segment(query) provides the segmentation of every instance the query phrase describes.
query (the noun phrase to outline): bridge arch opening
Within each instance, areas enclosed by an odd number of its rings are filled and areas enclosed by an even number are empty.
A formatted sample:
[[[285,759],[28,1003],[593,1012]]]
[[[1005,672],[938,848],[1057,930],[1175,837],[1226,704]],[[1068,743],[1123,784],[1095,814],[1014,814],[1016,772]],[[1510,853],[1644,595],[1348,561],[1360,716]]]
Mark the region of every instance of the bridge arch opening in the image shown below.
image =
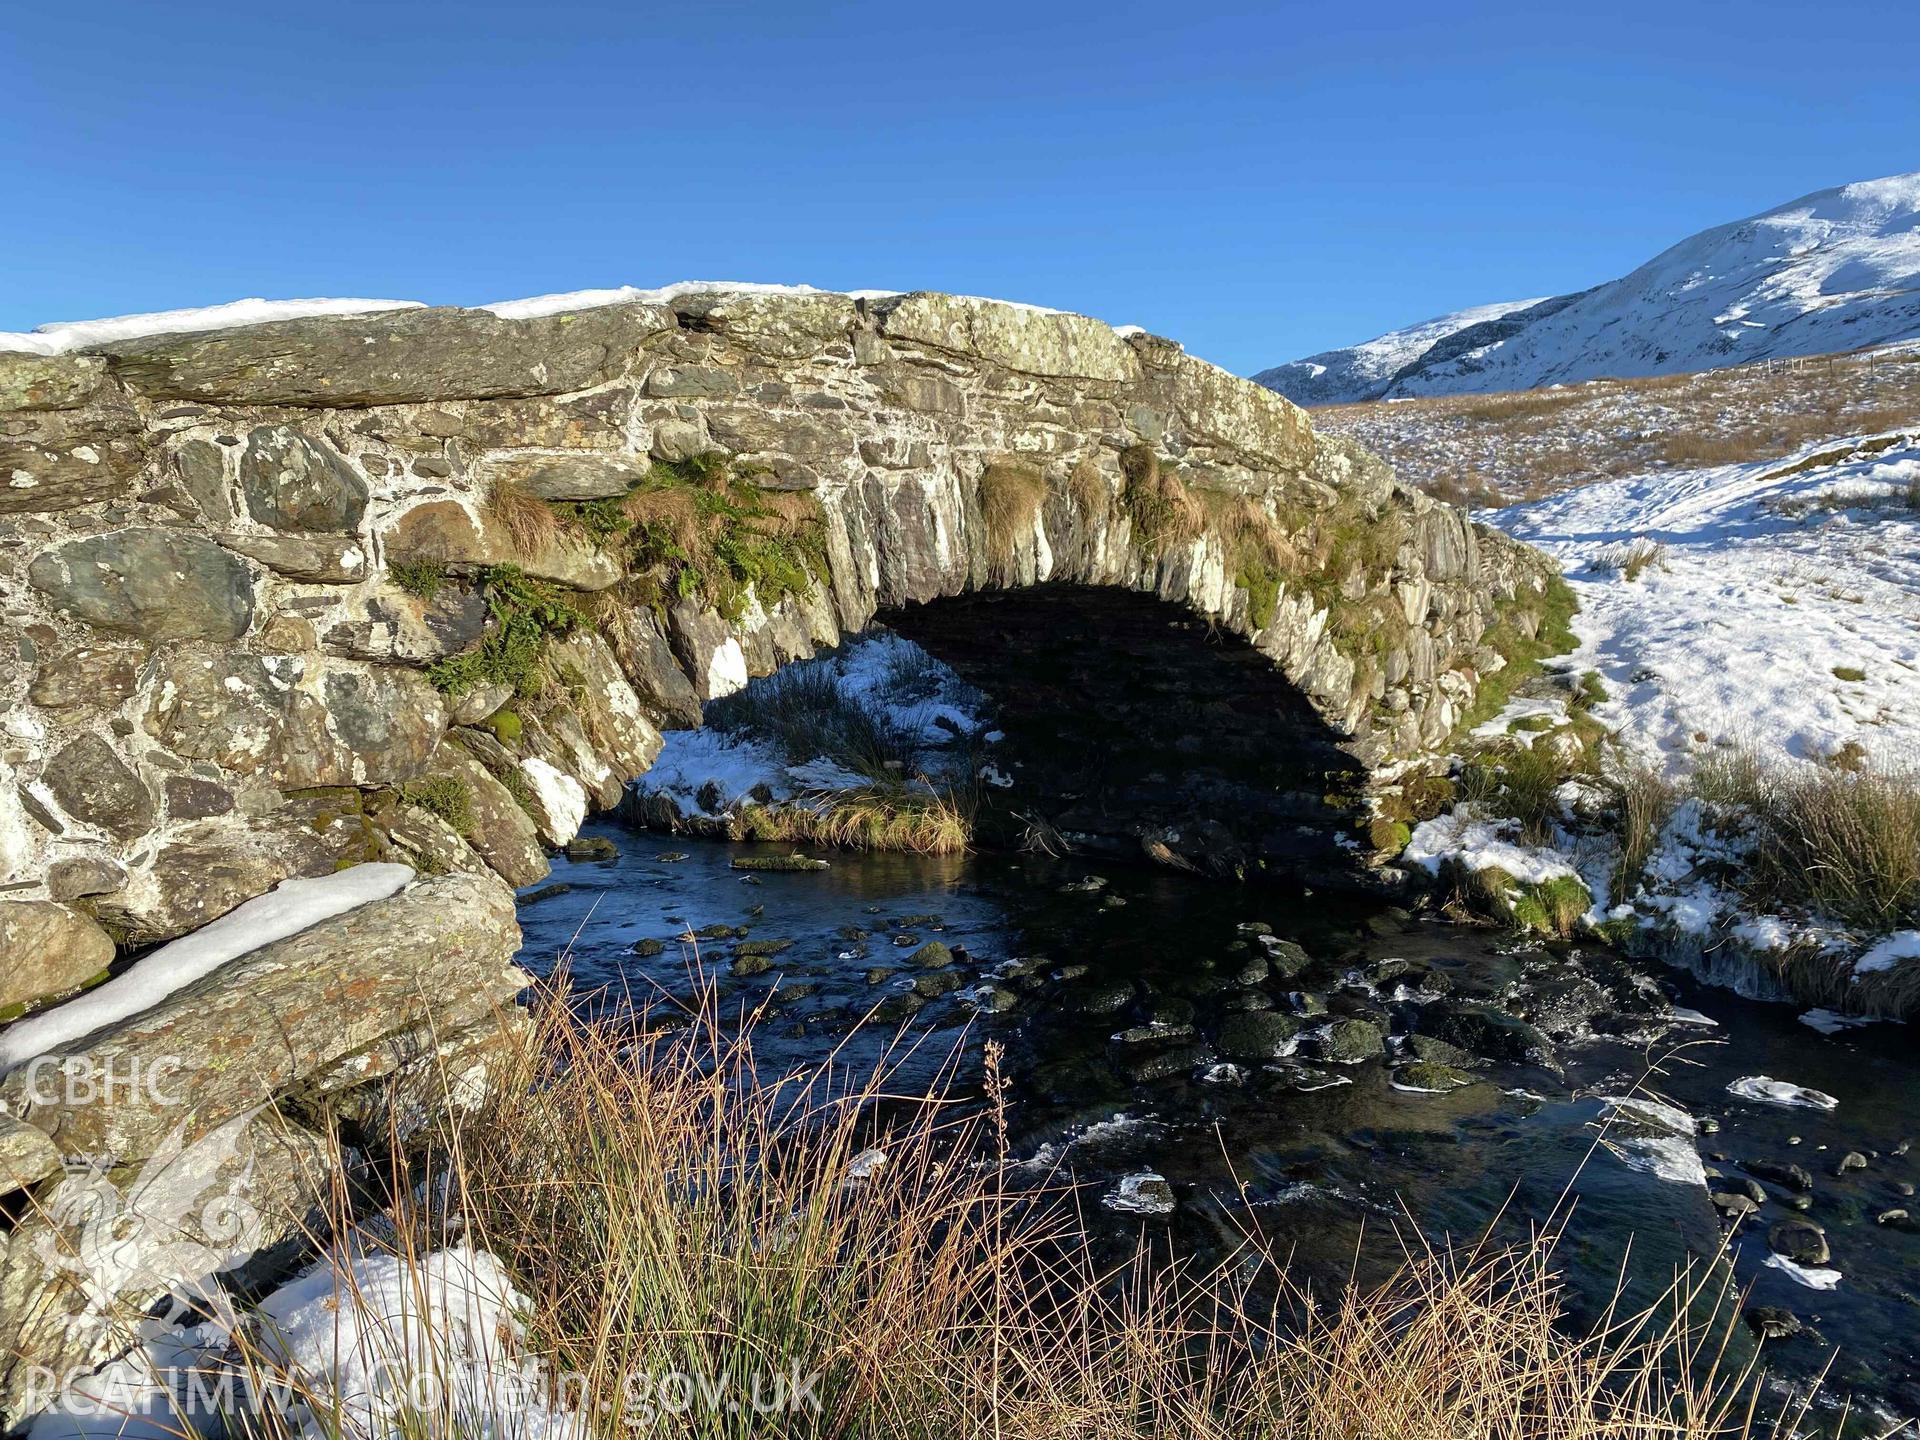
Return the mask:
[[[777,822],[803,805],[832,807],[863,788],[849,773],[878,770],[871,732],[841,707],[865,708],[880,724],[922,733],[933,755],[904,748],[889,763],[897,777],[959,800],[975,846],[1149,862],[1218,877],[1372,888],[1373,874],[1363,863],[1367,773],[1326,719],[1267,653],[1182,604],[1120,586],[1056,582],[1022,587],[981,589],[884,607],[838,650],[790,662],[705,706],[701,730],[670,732],[667,752],[640,783],[629,816],[654,826],[745,839],[804,835]],[[946,679],[929,688],[893,677],[913,657],[931,657]]]

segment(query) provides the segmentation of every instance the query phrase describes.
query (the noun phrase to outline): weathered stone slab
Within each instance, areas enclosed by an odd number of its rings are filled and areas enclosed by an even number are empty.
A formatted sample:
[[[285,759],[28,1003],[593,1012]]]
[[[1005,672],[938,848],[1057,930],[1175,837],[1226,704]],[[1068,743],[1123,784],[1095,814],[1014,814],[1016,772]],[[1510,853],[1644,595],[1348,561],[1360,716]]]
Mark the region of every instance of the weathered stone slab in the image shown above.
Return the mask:
[[[588,501],[622,496],[647,475],[651,467],[645,456],[581,452],[572,454],[537,454],[496,456],[488,462],[483,471],[489,484],[505,481],[536,497],[553,501]]]
[[[140,672],[150,652],[143,645],[113,645],[102,638],[101,643],[77,647],[46,660],[36,672],[28,692],[28,699],[58,721],[72,723],[116,707],[135,693]]]
[[[358,542],[343,537],[327,539],[296,536],[246,534],[227,532],[218,537],[223,547],[252,559],[286,578],[307,583],[335,585],[358,584],[371,572],[366,552]]]
[[[145,458],[146,446],[129,421],[61,415],[45,417],[30,436],[15,438],[0,434],[0,515],[63,511],[113,501],[126,495]]]
[[[608,555],[580,541],[564,536],[533,554],[524,554],[498,526],[480,521],[460,502],[438,499],[409,509],[384,537],[388,560],[430,560],[446,565],[480,568],[512,563],[530,575],[588,591],[607,589],[622,579],[620,567]]]
[[[530,885],[547,875],[550,869],[535,822],[508,789],[482,764],[457,743],[447,743],[437,753],[432,774],[454,777],[467,787],[473,816],[466,834],[467,841],[492,870],[511,887]]]
[[[1107,325],[1087,317],[975,298],[921,292],[870,303],[884,336],[979,357],[1026,374],[1123,382],[1139,379],[1141,363],[1132,348]]]
[[[250,432],[240,463],[240,482],[249,513],[256,522],[278,530],[298,532],[355,532],[368,507],[368,485],[335,451],[285,426],[262,426]]]
[[[106,348],[112,371],[133,390],[155,398],[269,405],[359,407],[402,402],[552,395],[584,389],[617,373],[642,341],[675,324],[671,311],[651,305],[623,304],[525,320],[505,320],[484,311],[441,308],[390,312],[360,317],[299,319],[200,334],[163,336]]]
[[[90,356],[46,356],[0,351],[0,412],[27,410],[67,410],[83,405],[98,392],[106,373],[105,360]]]
[[[97,734],[86,733],[69,742],[48,763],[41,779],[66,814],[85,824],[101,828],[124,840],[143,835],[152,828],[154,819],[153,799],[146,785],[106,741]]]

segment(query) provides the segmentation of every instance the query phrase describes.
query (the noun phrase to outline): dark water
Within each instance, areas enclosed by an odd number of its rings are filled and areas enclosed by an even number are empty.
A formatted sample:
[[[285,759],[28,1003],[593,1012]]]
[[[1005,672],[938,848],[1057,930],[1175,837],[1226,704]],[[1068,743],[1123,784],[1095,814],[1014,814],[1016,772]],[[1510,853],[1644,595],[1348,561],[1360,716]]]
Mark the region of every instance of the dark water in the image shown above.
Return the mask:
[[[994,854],[952,858],[838,855],[827,872],[746,875],[728,864],[757,848],[674,839],[595,825],[622,849],[618,861],[555,865],[566,892],[523,903],[524,965],[542,974],[567,950],[576,984],[611,1005],[689,997],[694,947],[731,1010],[769,1003],[755,1044],[763,1062],[815,1062],[878,1006],[850,1058],[872,1057],[901,1024],[924,1036],[921,1065],[993,1037],[1007,1046],[1017,1153],[1112,1200],[1124,1178],[1150,1171],[1166,1179],[1175,1202],[1169,1214],[1088,1206],[1117,1232],[1163,1226],[1180,1247],[1217,1250],[1249,1215],[1312,1276],[1381,1271],[1398,1254],[1395,1225],[1433,1238],[1477,1236],[1505,1209],[1510,1227],[1574,1204],[1558,1257],[1586,1309],[1609,1293],[1629,1238],[1631,1293],[1650,1302],[1689,1255],[1713,1254],[1723,1234],[1703,1185],[1654,1173],[1656,1156],[1622,1126],[1596,1151],[1603,1101],[1641,1083],[1703,1122],[1695,1143],[1716,1188],[1746,1176],[1743,1163],[1801,1164],[1814,1178],[1805,1217],[1825,1228],[1839,1288],[1814,1291],[1767,1264],[1766,1228],[1796,1215],[1780,1185],[1733,1241],[1734,1276],[1756,1303],[1791,1309],[1806,1329],[1766,1347],[1772,1371],[1801,1378],[1829,1366],[1827,1392],[1897,1416],[1920,1412],[1920,1230],[1876,1222],[1920,1178],[1920,1158],[1902,1145],[1920,1126],[1912,1108],[1920,1062],[1908,1028],[1882,1024],[1823,1037],[1785,1007],[1750,1002],[1592,949],[1542,946],[1411,916],[1376,902],[1262,892],[1154,872]],[[1450,1094],[1408,1093],[1383,1059],[1341,1065],[1317,1056],[1314,1031],[1332,1019],[1370,1018],[1388,1032],[1448,1031],[1449,1015],[1489,1003],[1525,1015],[1555,1040],[1546,1054],[1507,1054]],[[1293,1056],[1221,1070],[1220,1027],[1244,1006],[1313,1012]],[[1832,1114],[1736,1099],[1727,1084],[1757,1074],[1812,1087],[1839,1099]],[[732,937],[681,944],[681,934],[717,925],[746,928],[752,940],[791,939],[763,974],[732,974]],[[1270,949],[1249,924],[1299,944],[1315,963],[1299,976],[1253,978]],[[956,964],[936,971],[912,962],[928,940],[956,949]],[[1860,1151],[1867,1168],[1833,1175],[1845,1152]],[[1674,1006],[1703,1011],[1713,1027],[1674,1017]]]

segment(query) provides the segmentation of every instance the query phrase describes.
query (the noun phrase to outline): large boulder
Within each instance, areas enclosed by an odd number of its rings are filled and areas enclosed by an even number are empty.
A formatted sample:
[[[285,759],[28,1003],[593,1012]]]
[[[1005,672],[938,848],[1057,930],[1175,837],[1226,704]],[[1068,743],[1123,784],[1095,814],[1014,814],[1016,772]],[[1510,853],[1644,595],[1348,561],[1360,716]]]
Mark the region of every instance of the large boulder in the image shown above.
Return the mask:
[[[510,1004],[527,979],[511,962],[520,944],[512,893],[484,874],[422,878],[394,895],[360,906],[230,962],[150,1008],[56,1049],[68,1070],[109,1075],[167,1075],[165,1085],[125,1087],[106,1105],[88,1091],[35,1087],[23,1067],[0,1080],[5,1109],[47,1133],[64,1153],[125,1160],[154,1156],[181,1120],[189,1121],[184,1141],[406,1031],[455,1034]]]
[[[185,1118],[153,1153],[137,1165],[84,1164],[43,1187],[10,1237],[0,1268],[0,1422],[12,1427],[47,1402],[45,1376],[82,1376],[126,1347],[140,1320],[151,1314],[190,1319],[190,1307],[218,1301],[222,1279],[241,1286],[286,1264],[322,1229],[330,1186],[331,1149],[321,1138],[291,1125],[258,1104],[189,1140]]]
[[[28,569],[28,581],[62,611],[101,629],[151,640],[234,640],[246,633],[253,619],[252,573],[244,561],[205,537],[182,531],[134,527],[69,541],[35,557]]]
[[[104,972],[116,953],[111,937],[90,917],[52,901],[20,900],[0,903],[0,1012],[77,988]]]

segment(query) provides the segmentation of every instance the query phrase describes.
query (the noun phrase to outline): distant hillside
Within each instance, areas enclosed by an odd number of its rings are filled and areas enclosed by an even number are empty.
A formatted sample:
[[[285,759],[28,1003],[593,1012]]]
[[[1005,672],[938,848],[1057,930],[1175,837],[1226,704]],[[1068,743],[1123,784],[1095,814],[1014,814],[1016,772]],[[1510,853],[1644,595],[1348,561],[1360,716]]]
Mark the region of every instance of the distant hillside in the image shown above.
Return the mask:
[[[1766,358],[1835,352],[1920,336],[1920,172],[1822,190],[1746,220],[1702,231],[1622,278],[1577,294],[1477,307],[1260,372],[1253,378],[1302,404],[1319,405],[1398,397],[1519,390],[1606,376],[1645,376],[1704,370]]]

